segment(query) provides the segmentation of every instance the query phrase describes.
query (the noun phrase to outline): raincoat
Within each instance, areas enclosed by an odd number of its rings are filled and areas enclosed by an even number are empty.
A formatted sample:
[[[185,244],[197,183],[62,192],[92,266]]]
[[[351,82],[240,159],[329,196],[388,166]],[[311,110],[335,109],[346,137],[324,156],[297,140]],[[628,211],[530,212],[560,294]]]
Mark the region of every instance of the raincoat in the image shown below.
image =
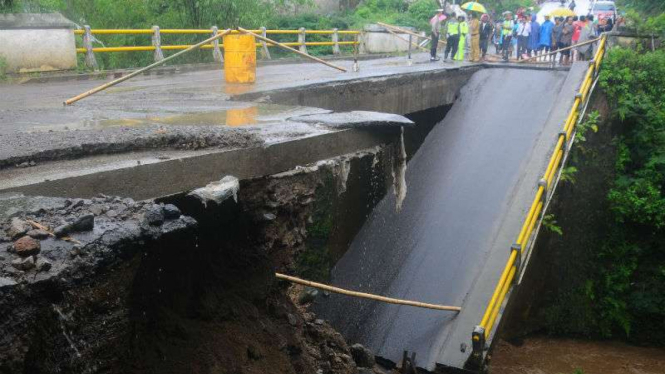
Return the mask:
[[[459,23],[460,35],[460,39],[457,53],[454,58],[455,60],[462,61],[464,60],[466,42],[466,38],[469,32],[469,29],[467,21],[463,21]]]
[[[547,19],[540,27],[539,38],[539,47],[551,47],[552,43],[552,30],[554,26],[554,23]]]
[[[529,38],[527,49],[531,51],[538,50],[540,42],[540,25],[537,21],[537,16],[532,14],[531,23],[531,32]]]

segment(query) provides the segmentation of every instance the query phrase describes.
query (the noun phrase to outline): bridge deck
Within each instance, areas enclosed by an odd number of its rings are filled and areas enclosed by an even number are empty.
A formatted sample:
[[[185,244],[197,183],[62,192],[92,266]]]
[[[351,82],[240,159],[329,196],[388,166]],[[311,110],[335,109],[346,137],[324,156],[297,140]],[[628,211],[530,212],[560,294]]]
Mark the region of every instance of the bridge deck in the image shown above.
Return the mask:
[[[400,361],[403,350],[416,351],[419,365],[431,371],[437,364],[461,369],[471,352],[471,332],[480,319],[509,254],[509,249],[517,234],[553,148],[587,64],[573,66],[569,72],[504,69],[486,69],[475,73],[444,120],[434,128],[408,166],[407,177],[408,192],[401,211],[396,213],[394,195],[390,194],[377,206],[345,255],[333,270],[332,283],[341,287],[393,297],[463,307],[460,314],[385,304],[335,295],[317,300],[316,310],[340,330],[350,343],[360,342],[374,350],[378,355],[396,362]]]

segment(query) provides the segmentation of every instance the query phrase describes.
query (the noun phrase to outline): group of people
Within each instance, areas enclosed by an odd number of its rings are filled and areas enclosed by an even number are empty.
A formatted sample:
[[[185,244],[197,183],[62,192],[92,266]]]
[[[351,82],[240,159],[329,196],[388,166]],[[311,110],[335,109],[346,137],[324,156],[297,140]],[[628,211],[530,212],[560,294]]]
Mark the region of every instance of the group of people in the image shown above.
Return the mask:
[[[444,61],[451,59],[461,61],[465,60],[465,52],[467,39],[467,35],[470,35],[470,61],[477,62],[486,56],[490,38],[494,30],[488,15],[484,13],[479,19],[476,13],[471,13],[468,23],[464,15],[458,16],[454,14],[447,16],[443,14],[443,9],[439,9],[437,14],[431,21],[432,28],[431,61],[437,61],[441,60],[437,56],[438,43],[442,30],[445,34],[446,46],[444,52]],[[445,19],[445,23],[441,22]]]
[[[569,64],[575,61],[589,60],[593,52],[593,43],[578,45],[594,39],[603,32],[611,31],[614,25],[611,18],[596,20],[593,15],[581,16],[555,17],[553,21],[549,15],[545,16],[545,22],[539,24],[536,14],[529,14],[522,10],[518,11],[514,21],[513,12],[504,12],[501,19],[493,23],[487,13],[479,17],[474,11],[470,13],[468,23],[465,16],[453,14],[445,15],[441,8],[430,22],[432,27],[431,33],[432,41],[430,61],[439,61],[437,54],[438,42],[442,35],[446,42],[444,53],[444,62],[449,58],[460,61],[465,60],[465,52],[468,35],[470,40],[470,61],[478,62],[485,58],[490,40],[495,47],[496,54],[502,56],[503,61],[508,61],[513,52],[518,60],[529,58],[545,61],[555,61],[558,54],[560,64]]]

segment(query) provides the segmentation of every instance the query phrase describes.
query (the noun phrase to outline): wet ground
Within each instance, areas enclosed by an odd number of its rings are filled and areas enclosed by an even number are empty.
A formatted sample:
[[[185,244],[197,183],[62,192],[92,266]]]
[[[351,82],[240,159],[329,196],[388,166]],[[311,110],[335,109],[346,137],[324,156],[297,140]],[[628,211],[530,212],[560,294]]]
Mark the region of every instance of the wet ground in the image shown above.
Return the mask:
[[[532,337],[525,340],[519,347],[504,341],[500,341],[494,351],[490,368],[490,374],[573,374],[577,369],[579,373],[590,374],[660,374],[665,373],[665,348],[636,347],[619,342],[607,341],[593,341],[569,339],[558,339],[547,337]]]

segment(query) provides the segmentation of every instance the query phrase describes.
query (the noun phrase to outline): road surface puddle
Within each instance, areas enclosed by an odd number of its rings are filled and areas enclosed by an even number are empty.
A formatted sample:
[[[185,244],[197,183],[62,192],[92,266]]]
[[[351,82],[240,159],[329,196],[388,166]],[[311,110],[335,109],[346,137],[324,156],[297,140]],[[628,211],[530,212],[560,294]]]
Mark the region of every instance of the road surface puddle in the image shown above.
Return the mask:
[[[547,337],[529,337],[519,346],[512,345],[504,341],[500,341],[494,350],[490,365],[490,373],[495,374],[572,374],[576,373],[593,374],[665,374],[665,348],[656,348],[632,346],[625,343],[610,341],[593,341],[570,339],[559,339]]]
[[[33,132],[54,131],[93,130],[112,128],[133,128],[156,125],[161,126],[225,126],[232,127],[268,125],[287,120],[288,118],[320,111],[302,107],[270,104],[260,104],[244,107],[224,109],[226,110],[193,112],[173,114],[143,113],[134,117],[115,118],[111,119],[85,120],[80,122],[57,124],[46,126],[41,126],[32,130]]]

